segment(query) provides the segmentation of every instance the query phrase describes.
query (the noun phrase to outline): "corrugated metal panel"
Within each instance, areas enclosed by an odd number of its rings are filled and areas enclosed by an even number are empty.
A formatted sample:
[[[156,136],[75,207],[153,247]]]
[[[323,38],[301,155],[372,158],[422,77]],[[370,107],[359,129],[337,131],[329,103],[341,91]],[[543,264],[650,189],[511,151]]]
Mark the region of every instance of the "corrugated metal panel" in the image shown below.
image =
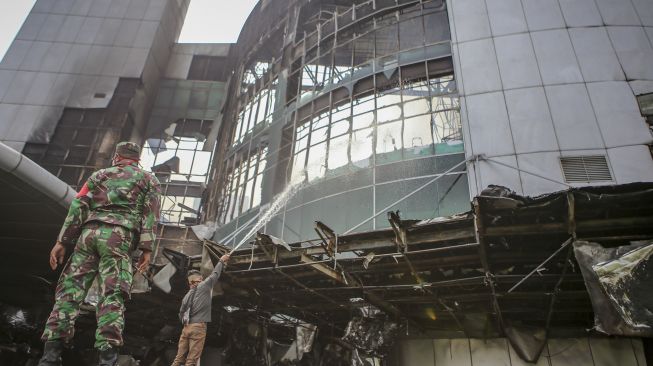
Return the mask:
[[[574,156],[560,157],[560,161],[566,182],[571,183],[586,183],[606,181],[612,181],[613,179],[605,155],[588,155],[586,156]]]

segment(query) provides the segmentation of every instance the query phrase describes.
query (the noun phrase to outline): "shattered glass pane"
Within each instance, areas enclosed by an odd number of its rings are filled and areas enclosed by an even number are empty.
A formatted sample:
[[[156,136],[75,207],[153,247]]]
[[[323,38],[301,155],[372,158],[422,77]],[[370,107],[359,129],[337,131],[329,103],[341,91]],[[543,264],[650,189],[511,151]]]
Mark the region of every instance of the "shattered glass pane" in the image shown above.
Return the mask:
[[[306,169],[307,174],[309,181],[319,178],[323,177],[325,173],[326,169],[326,144],[324,142],[310,147],[309,152]]]
[[[328,163],[329,169],[334,169],[346,165],[348,162],[348,155],[349,135],[345,135],[338,137],[330,139],[329,148],[329,154]]]

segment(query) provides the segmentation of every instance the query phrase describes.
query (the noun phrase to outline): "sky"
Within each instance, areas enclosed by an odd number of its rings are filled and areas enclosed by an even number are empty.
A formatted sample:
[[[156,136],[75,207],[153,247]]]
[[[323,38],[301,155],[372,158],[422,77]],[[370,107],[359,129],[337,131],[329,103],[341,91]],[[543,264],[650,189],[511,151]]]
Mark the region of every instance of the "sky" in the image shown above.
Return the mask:
[[[236,41],[243,24],[258,0],[191,0],[185,23],[180,36],[180,42],[187,43],[230,43]],[[0,5],[0,58],[3,57],[36,0],[1,0]]]

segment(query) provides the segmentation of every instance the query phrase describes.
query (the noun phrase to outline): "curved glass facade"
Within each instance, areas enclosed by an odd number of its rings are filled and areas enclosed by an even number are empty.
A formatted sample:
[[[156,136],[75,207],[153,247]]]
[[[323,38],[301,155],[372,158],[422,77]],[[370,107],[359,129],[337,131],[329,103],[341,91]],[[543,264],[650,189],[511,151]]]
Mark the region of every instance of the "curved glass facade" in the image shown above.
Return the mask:
[[[220,241],[238,228],[253,222],[252,218],[291,182],[305,182],[298,191],[263,229],[266,233],[294,242],[315,239],[314,221],[322,221],[340,234],[353,227],[464,160],[464,154],[456,82],[452,67],[449,25],[445,5],[442,1],[367,1],[344,7],[333,0],[290,5],[287,14],[261,38],[268,41],[251,46],[239,45],[243,57],[239,73],[233,76],[231,90],[239,95],[228,102],[225,108],[221,145],[214,163],[214,177],[207,212],[220,225],[215,238]],[[447,215],[468,210],[469,198],[466,168],[462,165],[388,210],[400,210],[403,218],[420,219]],[[382,214],[355,230],[360,231],[389,227],[386,216]]]

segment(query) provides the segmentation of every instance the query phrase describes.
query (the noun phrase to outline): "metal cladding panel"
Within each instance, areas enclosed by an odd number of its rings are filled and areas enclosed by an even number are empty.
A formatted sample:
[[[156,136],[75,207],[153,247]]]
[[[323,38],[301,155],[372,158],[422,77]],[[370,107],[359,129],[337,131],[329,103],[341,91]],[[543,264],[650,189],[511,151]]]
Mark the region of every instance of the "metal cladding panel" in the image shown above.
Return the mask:
[[[470,345],[472,364],[476,366],[511,366],[507,343],[506,339],[487,339],[489,340],[470,339]]]
[[[582,82],[583,80],[571,42],[567,30],[561,29],[557,29],[531,33],[533,43],[543,81],[545,85]]]
[[[437,339],[433,341],[435,357],[435,366],[466,366],[471,365],[471,361],[470,344],[468,339]]]
[[[417,339],[415,340],[409,340],[402,342],[402,351],[400,357],[401,364],[407,366],[435,366],[434,360],[433,343],[430,339]]]
[[[505,89],[520,88],[524,87],[541,85],[542,81],[539,75],[537,63],[530,38],[528,34],[518,34],[502,37],[495,38],[495,44],[502,82]]]
[[[457,0],[451,2],[451,7],[453,14],[453,18],[456,25],[456,39],[453,41],[461,42],[490,37],[491,31],[486,8],[485,1],[481,0]]]
[[[588,26],[599,26],[603,25],[602,19],[594,0],[560,0],[560,5],[567,25],[571,27]]]
[[[491,39],[484,39],[482,40],[474,41],[463,43],[459,47],[464,86],[465,90],[468,95],[473,94],[489,92],[500,90],[502,87],[493,43]]]
[[[594,27],[590,28],[578,28],[569,30],[569,34],[580,65],[583,76],[585,81],[625,80],[625,77],[605,28]]]
[[[562,28],[566,25],[560,9],[557,5],[557,0],[522,0],[522,3],[528,25],[529,30],[532,31],[557,28]]]
[[[591,351],[589,347],[589,340],[586,338],[576,338],[572,339],[553,339],[548,341],[551,362],[551,366],[567,366],[571,365],[576,366],[594,366],[594,364]]]
[[[527,26],[521,4],[520,0],[486,0],[489,17],[493,35],[498,36],[506,34],[511,34],[524,32],[527,30]]]
[[[561,149],[566,150],[604,148],[603,140],[597,124],[595,116],[587,90],[583,84],[568,84],[564,85],[552,86],[545,87],[548,100],[550,104],[550,108]]]
[[[505,96],[516,153],[520,154],[544,151],[553,151],[558,150],[558,143],[552,120],[547,103],[543,87],[536,87],[516,90],[505,91]]]
[[[653,80],[653,68],[650,61],[653,57],[653,49],[644,29],[641,27],[633,27],[615,26],[613,27],[607,27],[610,38],[615,49],[620,62],[628,79],[636,79]]]

